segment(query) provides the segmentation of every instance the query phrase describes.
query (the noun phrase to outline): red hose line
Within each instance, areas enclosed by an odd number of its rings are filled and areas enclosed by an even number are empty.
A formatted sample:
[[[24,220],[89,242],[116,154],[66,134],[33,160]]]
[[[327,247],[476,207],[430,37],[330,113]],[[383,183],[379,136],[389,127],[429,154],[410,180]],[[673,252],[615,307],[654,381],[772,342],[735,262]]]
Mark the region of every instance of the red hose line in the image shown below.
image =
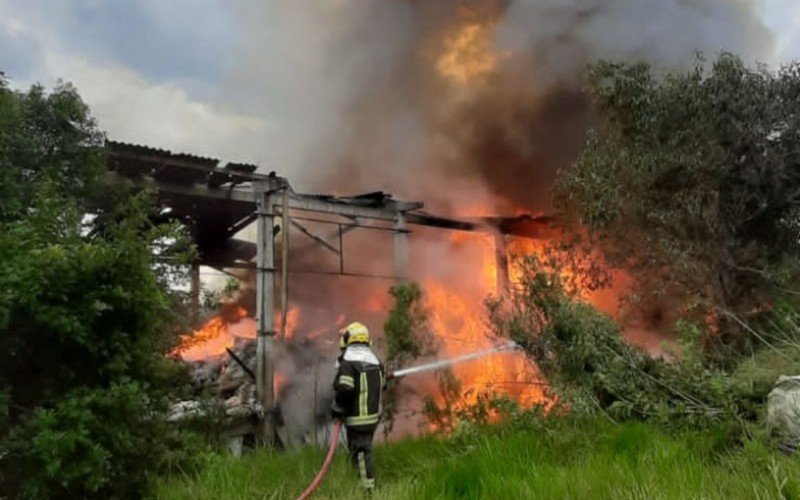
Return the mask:
[[[310,497],[321,483],[327,473],[335,453],[338,442],[342,424],[341,420],[337,419],[334,424],[333,432],[330,441],[329,448],[321,468],[314,479],[302,494],[296,500],[304,500]]]

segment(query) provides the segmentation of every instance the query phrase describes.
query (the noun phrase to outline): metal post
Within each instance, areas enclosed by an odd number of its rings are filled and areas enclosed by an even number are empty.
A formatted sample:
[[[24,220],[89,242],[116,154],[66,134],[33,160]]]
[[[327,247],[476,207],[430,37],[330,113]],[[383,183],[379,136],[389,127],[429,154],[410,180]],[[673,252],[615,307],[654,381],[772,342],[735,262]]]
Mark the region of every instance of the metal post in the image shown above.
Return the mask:
[[[510,287],[510,280],[509,273],[507,247],[505,235],[497,233],[494,238],[495,240],[495,254],[497,274],[496,279],[496,294],[501,295],[507,293]]]
[[[281,223],[281,293],[280,301],[281,313],[280,338],[285,340],[286,334],[286,330],[288,310],[288,296],[289,276],[288,272],[289,260],[289,246],[290,242],[289,235],[290,231],[289,224],[289,188],[288,185],[283,189],[281,214],[282,218]]]
[[[271,185],[259,185],[256,194],[258,216],[257,221],[257,345],[256,390],[257,399],[264,411],[264,417],[261,421],[257,433],[258,441],[266,445],[273,445],[275,436],[273,369],[271,356],[273,351],[274,319],[274,210],[275,197],[271,194]]]
[[[409,277],[408,263],[409,263],[408,233],[406,221],[406,215],[402,212],[398,212],[395,223],[394,240],[394,254],[395,274],[396,280],[400,283],[407,281]]]

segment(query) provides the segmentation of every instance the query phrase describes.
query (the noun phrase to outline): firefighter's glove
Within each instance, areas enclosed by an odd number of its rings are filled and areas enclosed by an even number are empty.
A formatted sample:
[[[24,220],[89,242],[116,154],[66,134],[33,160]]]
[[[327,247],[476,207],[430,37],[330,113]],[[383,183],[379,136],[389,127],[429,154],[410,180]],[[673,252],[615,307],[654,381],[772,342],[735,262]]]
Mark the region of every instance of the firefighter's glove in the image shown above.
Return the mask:
[[[332,419],[344,419],[344,409],[340,406],[336,400],[334,400],[331,407],[331,415]]]

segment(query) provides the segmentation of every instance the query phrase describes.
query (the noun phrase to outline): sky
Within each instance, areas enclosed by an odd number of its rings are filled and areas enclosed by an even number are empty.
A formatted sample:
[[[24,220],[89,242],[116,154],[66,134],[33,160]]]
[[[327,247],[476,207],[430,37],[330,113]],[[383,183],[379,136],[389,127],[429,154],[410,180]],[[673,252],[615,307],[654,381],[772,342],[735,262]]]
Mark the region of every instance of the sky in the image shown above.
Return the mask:
[[[356,68],[360,55],[352,54],[352,68],[335,68],[320,56],[336,38],[347,37],[347,23],[335,23],[337,15],[359,15],[351,0],[25,0],[0,0],[0,68],[18,89],[36,82],[52,87],[59,78],[75,84],[109,138],[236,161],[253,162],[290,175],[308,169],[309,152],[320,139],[320,130],[336,127],[336,96],[347,92],[349,70]],[[800,0],[763,0],[760,11],[764,24],[774,32],[774,49],[763,61],[773,66],[800,57]],[[303,9],[315,9],[315,15],[295,15]],[[304,176],[313,189],[313,175]],[[391,33],[373,35],[392,37]]]

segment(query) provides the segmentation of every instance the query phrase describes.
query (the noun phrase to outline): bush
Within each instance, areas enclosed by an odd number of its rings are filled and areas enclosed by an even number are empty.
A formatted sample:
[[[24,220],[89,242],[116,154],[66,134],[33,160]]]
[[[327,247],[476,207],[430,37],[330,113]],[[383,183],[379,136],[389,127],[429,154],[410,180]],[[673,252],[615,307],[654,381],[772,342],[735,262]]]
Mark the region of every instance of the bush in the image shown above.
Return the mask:
[[[120,384],[113,384],[107,389],[78,389],[67,395],[52,408],[39,408],[20,426],[15,430],[11,438],[10,460],[18,478],[27,478],[21,486],[22,496],[33,498],[85,497],[139,498],[147,489],[149,472],[164,472],[189,465],[187,449],[194,445],[189,434],[184,433],[163,419],[163,408],[158,401],[151,400],[144,388],[134,382]]]
[[[423,303],[424,295],[422,290],[417,283],[410,283],[391,287],[389,291],[394,300],[394,304],[385,323],[384,328],[387,345],[387,362],[393,365],[402,365],[413,359],[436,353],[435,341],[428,324],[429,313]]]
[[[429,313],[424,304],[424,293],[417,283],[408,283],[391,287],[389,291],[394,300],[394,304],[384,325],[384,330],[387,347],[387,354],[386,361],[388,369],[392,370],[422,356],[428,356],[436,353],[436,342],[428,323]],[[383,397],[383,410],[384,430],[387,436],[393,428],[395,411],[398,403],[398,385],[390,384]]]
[[[697,330],[685,324],[685,340],[678,358],[672,362],[654,358],[626,343],[612,319],[564,292],[559,272],[543,270],[538,257],[532,255],[522,258],[520,288],[508,299],[493,299],[488,302],[491,321],[498,335],[511,338],[533,357],[561,400],[574,411],[590,414],[600,412],[612,419],[631,419],[652,420],[673,426],[681,424],[707,425],[737,416],[737,412],[732,395],[730,379],[723,372],[709,367],[697,353]]]
[[[150,399],[146,391],[138,384],[132,383],[114,384],[107,389],[78,389],[65,396],[52,408],[40,408],[23,424],[16,429],[9,442],[18,478],[26,478],[21,487],[22,496],[34,498],[81,497],[140,498],[147,488],[149,474],[187,468],[190,463],[188,450],[197,446],[193,436],[164,421],[162,403]]]

